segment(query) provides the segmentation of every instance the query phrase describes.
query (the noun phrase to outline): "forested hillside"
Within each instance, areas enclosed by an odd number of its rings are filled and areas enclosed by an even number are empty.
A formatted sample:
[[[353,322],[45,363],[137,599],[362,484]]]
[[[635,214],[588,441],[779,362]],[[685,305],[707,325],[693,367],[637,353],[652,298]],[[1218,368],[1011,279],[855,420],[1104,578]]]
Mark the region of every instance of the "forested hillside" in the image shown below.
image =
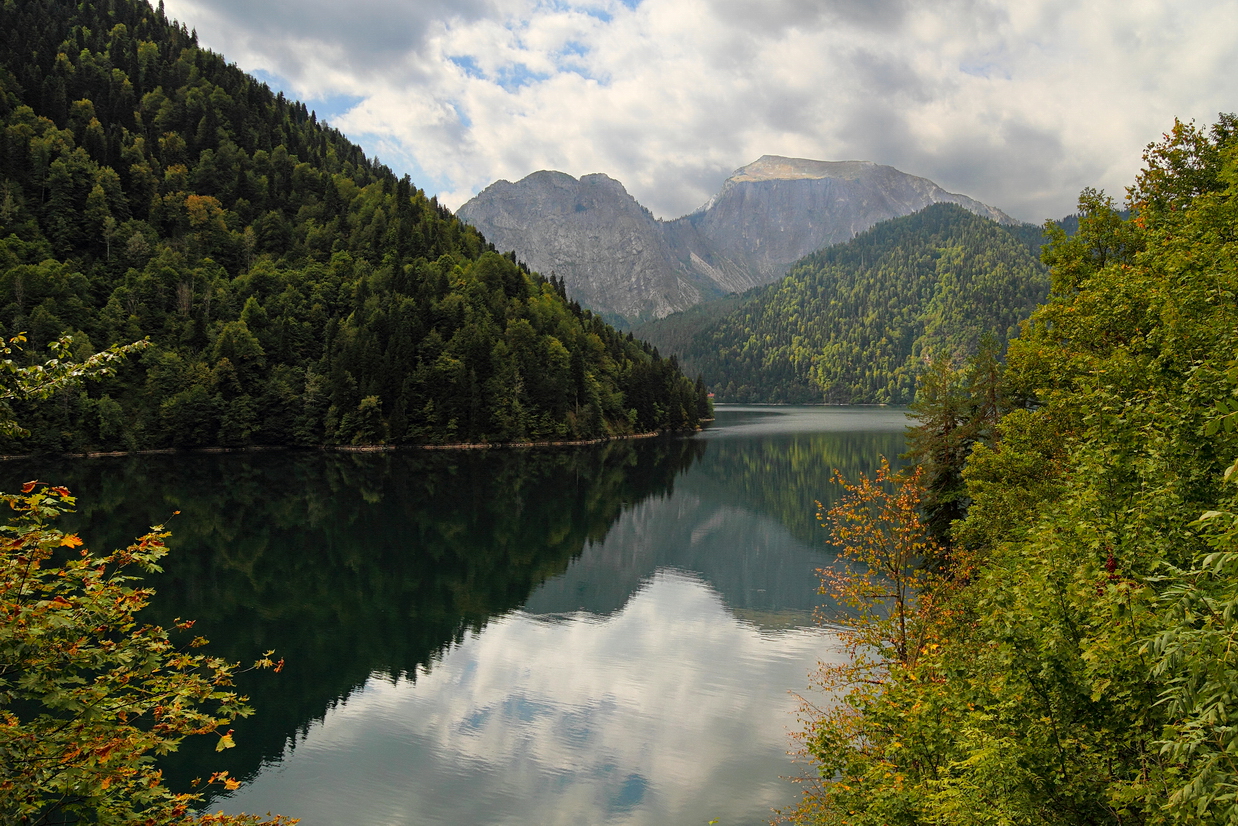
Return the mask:
[[[953,204],[936,204],[912,215],[886,221],[846,242],[822,250],[794,264],[783,281],[750,292],[743,303],[721,319],[708,321],[684,343],[676,328],[682,321],[694,326],[708,315],[673,317],[640,330],[660,345],[666,342],[679,346],[686,367],[700,372],[721,401],[746,402],[906,403],[912,401],[918,377],[928,362],[941,355],[958,361],[974,353],[983,335],[991,334],[1002,346],[1048,291],[1048,275],[1037,259],[1039,231],[1003,227]]]
[[[968,454],[960,434],[981,434],[962,469],[964,514],[931,556],[942,564],[935,578],[903,566],[895,573],[928,585],[915,604],[900,615],[902,648],[882,643],[864,685],[855,681],[842,713],[816,718],[808,738],[824,785],[807,797],[800,820],[816,824],[1230,824],[1238,822],[1238,739],[1234,691],[1238,661],[1238,369],[1238,122],[1226,115],[1208,132],[1181,124],[1145,154],[1146,167],[1130,192],[1131,219],[1098,192],[1084,192],[1076,235],[1055,231],[1045,257],[1052,273],[1052,295],[1009,349],[1007,373],[993,395],[1005,412],[994,428],[975,428],[966,411],[992,407],[958,395],[962,381],[920,409],[919,459],[932,483]]]
[[[696,425],[708,401],[674,364],[565,299],[564,289],[494,251],[482,236],[307,111],[197,44],[195,36],[143,2],[116,0],[78,4],[35,0],[0,5],[0,331],[6,338],[26,332],[28,358],[43,359],[46,345],[69,332],[77,356],[148,337],[151,345],[109,380],[15,412],[32,437],[0,444],[2,452],[253,445],[300,445],[585,438]]]

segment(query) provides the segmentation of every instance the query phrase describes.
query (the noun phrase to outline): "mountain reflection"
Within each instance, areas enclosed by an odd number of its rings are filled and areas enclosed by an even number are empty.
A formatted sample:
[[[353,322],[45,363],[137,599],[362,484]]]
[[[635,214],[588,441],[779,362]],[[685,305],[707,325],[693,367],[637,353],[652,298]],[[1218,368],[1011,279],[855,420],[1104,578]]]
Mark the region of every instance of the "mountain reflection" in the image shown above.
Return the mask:
[[[541,585],[524,605],[527,612],[543,614],[584,611],[607,616],[619,611],[641,583],[663,567],[700,573],[733,613],[766,629],[808,624],[813,610],[822,603],[815,571],[835,559],[827,534],[816,519],[817,501],[830,507],[842,492],[831,480],[835,469],[852,481],[861,473],[872,474],[882,455],[899,465],[898,455],[905,449],[906,414],[899,409],[729,406],[720,409],[717,423],[699,437],[708,446],[702,456],[676,480],[674,497],[651,497],[623,514],[603,541],[592,541],[564,574]]]
[[[837,501],[842,490],[831,481],[835,469],[851,481],[863,473],[871,476],[883,455],[896,468],[903,466],[899,456],[905,451],[907,420],[905,409],[852,406],[826,408],[799,406],[728,406],[718,418],[719,425],[702,434],[709,446],[703,461],[691,475],[691,488],[704,498],[736,503],[774,519],[802,541],[821,548],[828,547],[828,536],[816,520],[816,501],[828,507]]]
[[[287,661],[284,671],[243,676],[239,685],[260,713],[236,725],[238,747],[217,758],[191,739],[165,766],[175,783],[224,767],[241,778],[252,776],[264,761],[278,759],[286,741],[364,684],[372,674],[410,678],[453,642],[522,604],[537,584],[564,571],[589,541],[601,541],[623,510],[654,495],[670,496],[675,478],[702,454],[705,445],[692,439],[655,439],[570,449],[365,453],[270,453],[149,455],[109,459],[4,464],[6,490],[32,475],[71,487],[81,503],[72,525],[93,547],[122,547],[153,524],[166,523],[174,535],[147,619],[164,625],[181,616],[198,620],[194,630],[212,640],[211,653],[248,663],[270,648]]]
[[[286,811],[305,817],[305,826],[468,826],[508,824],[660,826],[718,821],[736,826],[767,824],[772,807],[787,803],[795,791],[782,777],[794,770],[785,756],[796,700],[787,689],[803,691],[814,662],[833,653],[830,637],[820,629],[798,629],[771,635],[737,621],[703,580],[685,573],[663,570],[642,585],[620,610],[603,620],[583,612],[544,618],[513,611],[444,653],[415,683],[373,678],[344,705],[331,710],[288,747],[277,770],[266,771],[221,804],[229,811]]]
[[[194,618],[214,654],[249,663],[271,648],[288,663],[283,672],[244,675],[239,686],[259,713],[235,725],[237,747],[219,755],[192,738],[163,764],[174,787],[223,768],[248,783],[220,805],[305,816],[307,824],[336,822],[326,812],[355,813],[353,823],[496,823],[496,813],[522,811],[529,822],[685,822],[731,811],[754,823],[793,794],[777,778],[794,770],[785,761],[784,727],[792,726],[786,690],[804,687],[811,664],[829,648],[828,636],[810,628],[819,597],[814,571],[835,559],[813,503],[835,501],[834,468],[850,478],[903,451],[905,418],[893,409],[727,408],[705,434],[566,449],[195,454],[0,463],[0,490],[34,477],[71,487],[81,503],[69,526],[96,548],[123,546],[153,524],[166,523],[173,536],[148,619],[166,625],[178,617]]]

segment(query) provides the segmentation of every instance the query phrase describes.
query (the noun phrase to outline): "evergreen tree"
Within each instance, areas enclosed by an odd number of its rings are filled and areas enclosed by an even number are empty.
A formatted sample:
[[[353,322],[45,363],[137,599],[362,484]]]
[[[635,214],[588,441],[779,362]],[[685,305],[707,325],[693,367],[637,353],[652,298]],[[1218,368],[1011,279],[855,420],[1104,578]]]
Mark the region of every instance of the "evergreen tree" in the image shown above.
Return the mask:
[[[953,204],[935,204],[918,213],[878,224],[850,241],[824,249],[793,265],[784,279],[735,298],[673,316],[641,329],[671,352],[680,353],[687,367],[701,372],[720,400],[745,402],[910,403],[925,367],[941,357],[958,365],[977,353],[985,336],[992,336],[1000,350],[1015,333],[1018,324],[1048,293],[1048,276],[1023,234],[974,215]]]
[[[562,288],[503,255],[405,177],[399,178],[306,110],[197,44],[192,34],[140,0],[77,5],[37,0],[0,6],[0,331],[27,332],[36,349],[68,332],[87,349],[149,338],[150,353],[107,383],[75,393],[54,406],[22,402],[32,440],[0,444],[0,451],[84,451],[118,443],[113,425],[100,432],[99,409],[124,411],[123,443],[129,447],[450,442],[604,437],[698,425],[698,405],[684,403],[696,388],[675,366],[566,299]]]

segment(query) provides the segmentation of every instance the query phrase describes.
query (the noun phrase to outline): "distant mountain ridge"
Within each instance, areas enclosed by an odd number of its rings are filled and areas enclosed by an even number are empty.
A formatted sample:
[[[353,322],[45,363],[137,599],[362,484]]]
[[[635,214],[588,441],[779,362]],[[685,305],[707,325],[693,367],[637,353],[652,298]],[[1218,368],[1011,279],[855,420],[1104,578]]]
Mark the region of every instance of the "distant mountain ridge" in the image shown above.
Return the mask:
[[[831,162],[766,155],[735,172],[706,204],[688,215],[669,221],[658,220],[632,197],[619,182],[601,173],[576,178],[561,172],[538,171],[517,182],[497,181],[461,207],[456,214],[482,231],[501,250],[513,250],[535,270],[563,278],[571,295],[583,304],[615,320],[631,324],[662,317],[710,299],[774,281],[795,261],[826,246],[849,239],[881,221],[914,213],[934,203],[952,202],[978,215],[1006,224],[1018,223],[1001,211],[963,195],[948,192],[930,180],[867,161]]]
[[[948,192],[930,180],[905,173],[894,168],[865,161],[826,162],[767,155],[738,170],[724,184],[721,191],[703,207],[681,220],[689,221],[727,257],[743,260],[759,274],[758,283],[768,283],[783,275],[792,263],[826,246],[846,241],[882,221],[915,213],[934,203],[955,203],[974,213],[1006,225],[1018,223],[1003,212],[966,196]]]

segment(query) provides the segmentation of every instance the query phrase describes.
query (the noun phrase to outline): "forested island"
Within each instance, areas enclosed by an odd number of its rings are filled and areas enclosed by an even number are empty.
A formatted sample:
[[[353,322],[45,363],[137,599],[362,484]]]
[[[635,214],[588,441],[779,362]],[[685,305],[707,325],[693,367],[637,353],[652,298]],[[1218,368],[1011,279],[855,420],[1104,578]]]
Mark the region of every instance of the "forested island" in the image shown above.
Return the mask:
[[[562,283],[529,271],[404,178],[399,178],[306,110],[197,44],[195,35],[143,2],[131,0],[76,5],[42,1],[0,6],[0,336],[27,335],[26,358],[33,364],[63,335],[72,335],[71,357],[83,358],[114,345],[148,339],[151,345],[105,381],[58,394],[51,404],[16,402],[15,412],[31,437],[0,442],[0,452],[74,452],[162,448],[556,441],[695,427],[710,409],[704,386],[684,378],[676,364],[567,299]]]

